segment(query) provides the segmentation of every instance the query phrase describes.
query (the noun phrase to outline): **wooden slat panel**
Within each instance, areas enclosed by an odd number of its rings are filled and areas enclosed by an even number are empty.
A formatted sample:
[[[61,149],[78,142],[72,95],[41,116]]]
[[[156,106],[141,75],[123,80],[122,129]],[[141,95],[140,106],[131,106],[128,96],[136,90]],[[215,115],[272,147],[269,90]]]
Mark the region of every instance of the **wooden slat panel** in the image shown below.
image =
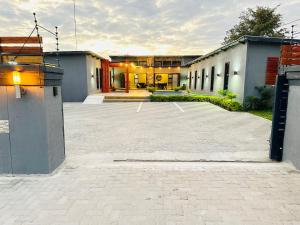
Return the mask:
[[[13,60],[20,64],[42,64],[43,62],[43,57],[41,56],[18,56],[15,60],[15,56],[8,56],[4,55],[6,56],[2,56],[2,59],[3,63],[6,63]]]
[[[28,37],[30,38],[26,37],[0,37],[0,44],[17,44],[15,43],[21,44],[26,42],[27,38],[28,38],[28,39],[27,43],[31,44],[38,43],[42,42],[42,37],[40,37],[40,42],[39,42],[39,38],[37,37]]]
[[[289,52],[300,52],[300,45],[283,45],[282,47],[282,51]]]
[[[300,59],[293,60],[293,59],[282,58],[281,60],[281,64],[284,65],[300,65]]]
[[[41,50],[43,49],[39,47],[23,47],[21,50],[21,47],[17,46],[19,47],[12,47],[4,46],[0,46],[0,51],[1,53],[18,54],[40,54],[44,51]]]
[[[300,58],[300,52],[289,52],[283,51],[282,54],[282,58]]]
[[[276,81],[276,77],[278,74],[279,58],[277,57],[268,57],[267,61],[266,78],[266,82],[265,80],[266,85],[275,85]]]

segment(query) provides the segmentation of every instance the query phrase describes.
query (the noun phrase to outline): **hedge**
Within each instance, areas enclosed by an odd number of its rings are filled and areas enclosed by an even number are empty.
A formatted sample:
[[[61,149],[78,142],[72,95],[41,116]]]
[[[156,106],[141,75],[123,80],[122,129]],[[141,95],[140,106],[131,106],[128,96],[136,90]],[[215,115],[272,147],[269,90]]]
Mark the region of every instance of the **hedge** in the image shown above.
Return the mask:
[[[152,102],[208,102],[219,106],[227,110],[232,111],[242,111],[243,109],[242,105],[238,102],[225,98],[227,97],[210,96],[200,95],[202,96],[184,95],[151,95],[150,98]]]

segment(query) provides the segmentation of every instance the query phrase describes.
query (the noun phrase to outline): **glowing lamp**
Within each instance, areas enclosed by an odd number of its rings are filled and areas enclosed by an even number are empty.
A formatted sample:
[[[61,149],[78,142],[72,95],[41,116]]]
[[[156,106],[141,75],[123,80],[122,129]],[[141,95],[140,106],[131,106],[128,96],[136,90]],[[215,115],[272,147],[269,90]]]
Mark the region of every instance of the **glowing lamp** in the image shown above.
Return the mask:
[[[168,67],[169,71],[171,68],[172,67]]]
[[[13,74],[13,81],[14,85],[20,85],[21,83],[21,79],[20,72],[16,71],[14,71]]]

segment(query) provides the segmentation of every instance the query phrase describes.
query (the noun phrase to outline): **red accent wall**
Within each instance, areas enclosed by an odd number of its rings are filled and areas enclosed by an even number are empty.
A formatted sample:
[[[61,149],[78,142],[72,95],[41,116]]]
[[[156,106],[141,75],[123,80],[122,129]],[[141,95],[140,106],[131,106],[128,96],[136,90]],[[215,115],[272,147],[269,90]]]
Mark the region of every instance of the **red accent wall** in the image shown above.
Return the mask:
[[[110,84],[109,67],[109,60],[102,59],[101,62],[102,78],[102,92],[105,93],[109,92],[110,90]]]
[[[276,81],[276,78],[278,74],[279,58],[277,57],[268,57],[267,60],[266,78],[265,84],[268,85],[275,85]]]

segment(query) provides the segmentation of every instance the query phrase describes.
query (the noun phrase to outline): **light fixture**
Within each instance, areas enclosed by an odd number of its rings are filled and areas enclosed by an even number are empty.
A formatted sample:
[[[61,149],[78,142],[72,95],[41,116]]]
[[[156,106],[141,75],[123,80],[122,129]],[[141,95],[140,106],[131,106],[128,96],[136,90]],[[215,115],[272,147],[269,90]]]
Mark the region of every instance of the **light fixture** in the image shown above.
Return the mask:
[[[207,78],[210,76],[206,75],[206,79]]]
[[[22,94],[21,88],[20,86],[21,82],[21,78],[20,73],[19,71],[13,71],[13,83],[15,87],[16,98],[19,99],[21,98]]]
[[[238,71],[234,71],[234,75],[238,75]]]
[[[222,76],[220,75],[222,74],[217,74],[218,77]]]
[[[21,83],[21,79],[20,72],[18,71],[13,71],[13,81],[14,85],[20,85]]]
[[[16,65],[19,64],[15,61],[8,61],[8,64],[11,65]]]
[[[171,68],[172,67],[168,67],[169,71]]]

